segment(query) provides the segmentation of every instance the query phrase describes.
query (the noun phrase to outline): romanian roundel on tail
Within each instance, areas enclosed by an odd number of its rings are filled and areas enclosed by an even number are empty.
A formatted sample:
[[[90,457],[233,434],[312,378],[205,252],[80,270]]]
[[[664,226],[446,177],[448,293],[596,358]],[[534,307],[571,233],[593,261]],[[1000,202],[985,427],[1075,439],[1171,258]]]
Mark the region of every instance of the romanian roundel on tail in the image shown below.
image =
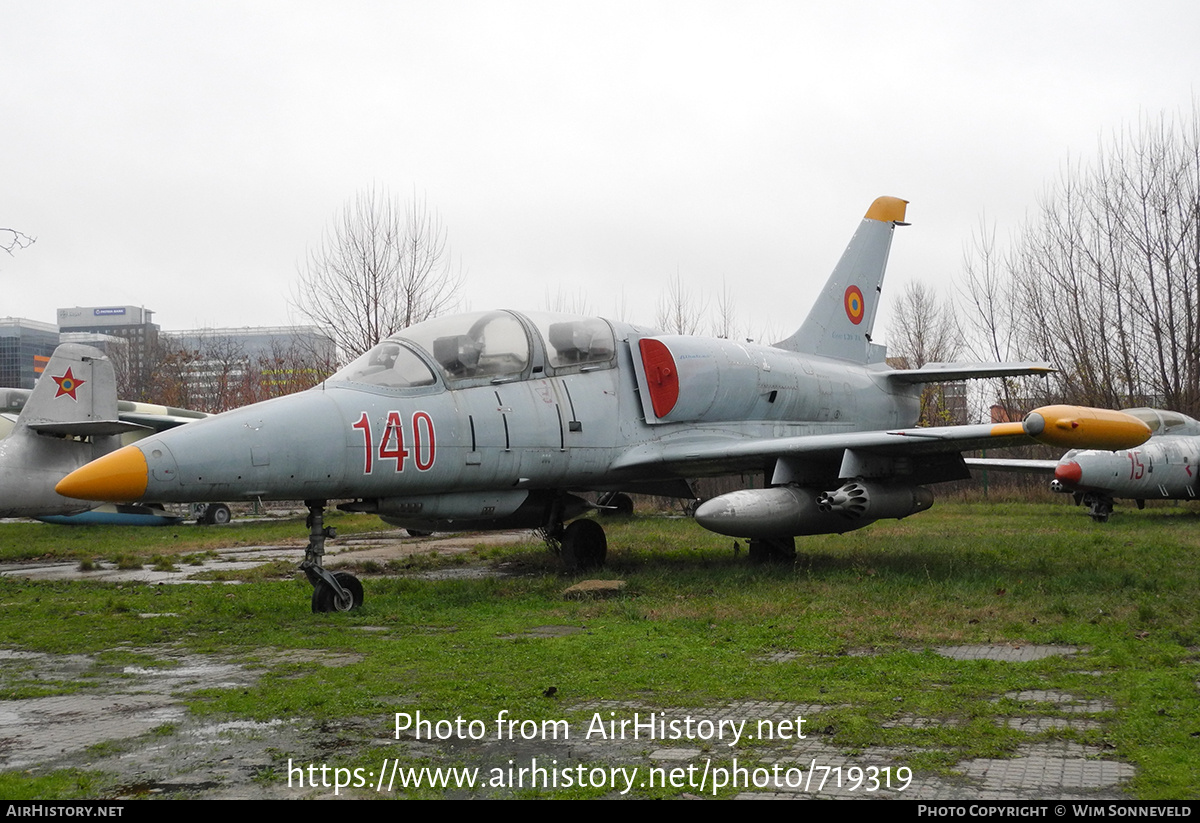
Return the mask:
[[[871,337],[894,229],[896,225],[907,225],[904,221],[907,201],[898,198],[883,196],[873,202],[799,330],[775,346],[781,349],[864,364],[873,361]]]

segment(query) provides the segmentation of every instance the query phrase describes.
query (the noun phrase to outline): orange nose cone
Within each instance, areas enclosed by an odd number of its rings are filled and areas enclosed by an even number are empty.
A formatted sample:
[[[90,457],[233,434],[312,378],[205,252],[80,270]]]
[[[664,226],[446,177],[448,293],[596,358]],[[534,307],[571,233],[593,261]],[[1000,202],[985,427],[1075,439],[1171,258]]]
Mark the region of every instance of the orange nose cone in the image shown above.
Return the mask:
[[[56,486],[57,494],[76,499],[121,502],[138,500],[145,494],[148,480],[148,469],[145,457],[139,449],[133,446],[127,446],[86,465],[66,476]]]
[[[1081,482],[1082,474],[1081,466],[1077,462],[1072,461],[1058,464],[1055,470],[1055,478],[1065,484],[1075,485]]]

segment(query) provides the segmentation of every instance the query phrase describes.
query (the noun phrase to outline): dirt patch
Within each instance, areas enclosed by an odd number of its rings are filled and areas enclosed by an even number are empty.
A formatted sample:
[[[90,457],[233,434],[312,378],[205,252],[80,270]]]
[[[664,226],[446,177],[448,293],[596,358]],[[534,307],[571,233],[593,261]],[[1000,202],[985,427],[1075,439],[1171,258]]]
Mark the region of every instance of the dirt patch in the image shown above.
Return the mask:
[[[491,733],[475,737],[447,726],[445,735],[394,734],[390,715],[319,724],[301,719],[196,718],[188,713],[182,699],[200,689],[245,687],[271,666],[308,662],[344,667],[361,661],[358,655],[263,648],[245,665],[209,656],[181,654],[160,660],[162,665],[103,666],[89,656],[0,651],[3,685],[36,682],[48,687],[87,683],[75,693],[0,702],[0,767],[36,775],[67,767],[108,773],[107,796],[224,799],[271,799],[336,796],[331,782],[321,786],[321,765],[338,768],[363,759],[380,765],[362,785],[337,790],[336,797],[388,797],[385,780],[394,781],[396,762],[451,767],[514,779],[513,764],[540,764],[612,778],[610,796],[621,797],[621,779],[640,789],[653,774],[701,774],[705,768],[727,768],[739,758],[752,784],[738,795],[741,799],[878,798],[921,800],[996,800],[1045,798],[1126,799],[1121,786],[1134,775],[1134,766],[1102,758],[1102,751],[1070,742],[1030,740],[1013,758],[964,760],[949,775],[915,774],[900,791],[899,770],[910,762],[917,749],[876,746],[849,753],[834,744],[819,720],[830,706],[773,701],[734,701],[707,708],[656,707],[608,701],[561,706],[562,726],[512,729],[504,740]],[[1111,707],[1104,701],[1084,701],[1064,691],[1013,692],[997,696],[1029,704],[1030,737],[1040,734],[1039,722],[1062,721],[1045,713],[1066,713],[1065,722],[1103,725]],[[869,791],[849,777],[889,769],[894,785]],[[500,788],[450,789],[447,796],[512,797],[512,782]],[[800,781],[814,766],[840,768],[838,782]],[[582,629],[568,626],[538,626],[521,636],[551,638]],[[922,729],[934,721],[916,716],[900,718],[896,724]],[[302,779],[316,774],[317,785]]]
[[[115,583],[138,582],[149,584],[213,584],[214,580],[202,578],[218,571],[223,576],[256,568],[277,561],[284,561],[298,565],[304,557],[304,547],[255,546],[216,550],[214,556],[194,565],[178,565],[172,570],[156,569],[149,564],[135,568],[119,568],[115,563],[101,562],[85,572],[77,561],[67,561],[0,564],[0,576],[34,580],[84,580]],[[526,530],[438,535],[416,538],[408,537],[402,529],[372,535],[333,540],[327,547],[326,565],[333,569],[351,567],[371,561],[394,560],[435,552],[443,556],[468,554],[481,545],[500,545],[529,541],[532,533]],[[487,567],[474,566],[421,573],[425,576],[444,577],[482,577],[497,573]]]

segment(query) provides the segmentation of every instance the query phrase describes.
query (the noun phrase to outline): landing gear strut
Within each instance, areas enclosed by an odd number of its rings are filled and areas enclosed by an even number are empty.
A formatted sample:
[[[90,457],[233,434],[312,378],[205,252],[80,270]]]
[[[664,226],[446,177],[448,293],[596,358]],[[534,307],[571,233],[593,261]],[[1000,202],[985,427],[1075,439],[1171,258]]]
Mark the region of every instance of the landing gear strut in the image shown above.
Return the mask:
[[[1090,493],[1085,495],[1083,501],[1089,508],[1089,516],[1096,522],[1107,522],[1113,510],[1114,503],[1112,498],[1102,494],[1094,494]]]
[[[324,546],[326,539],[336,537],[336,529],[322,525],[325,500],[305,500],[309,512],[306,522],[309,532],[309,541],[300,568],[314,588],[311,604],[313,613],[338,611],[343,612],[360,607],[363,602],[363,587],[355,576],[346,572],[331,573],[323,567]]]

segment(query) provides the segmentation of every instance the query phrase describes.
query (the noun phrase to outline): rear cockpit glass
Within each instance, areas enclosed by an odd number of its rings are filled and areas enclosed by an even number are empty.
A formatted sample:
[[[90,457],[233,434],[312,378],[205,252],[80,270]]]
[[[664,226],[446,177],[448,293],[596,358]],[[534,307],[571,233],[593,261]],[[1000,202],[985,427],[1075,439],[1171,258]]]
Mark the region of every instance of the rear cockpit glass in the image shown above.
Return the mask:
[[[415,353],[393,340],[384,340],[328,379],[334,382],[352,382],[389,388],[409,388],[433,385],[436,381],[434,373]]]
[[[1146,423],[1154,436],[1163,435],[1177,435],[1200,436],[1200,424],[1194,419],[1180,412],[1150,408],[1135,408],[1122,410],[1127,414],[1134,416]]]
[[[1164,427],[1162,416],[1160,411],[1152,408],[1133,408],[1131,409],[1125,409],[1124,412],[1141,420],[1148,426],[1153,434],[1159,434]]]
[[[612,362],[615,352],[615,341],[611,327],[603,319],[559,314],[532,312],[526,315],[535,325],[545,341],[548,365],[557,370],[568,369],[572,367],[599,366]]]

